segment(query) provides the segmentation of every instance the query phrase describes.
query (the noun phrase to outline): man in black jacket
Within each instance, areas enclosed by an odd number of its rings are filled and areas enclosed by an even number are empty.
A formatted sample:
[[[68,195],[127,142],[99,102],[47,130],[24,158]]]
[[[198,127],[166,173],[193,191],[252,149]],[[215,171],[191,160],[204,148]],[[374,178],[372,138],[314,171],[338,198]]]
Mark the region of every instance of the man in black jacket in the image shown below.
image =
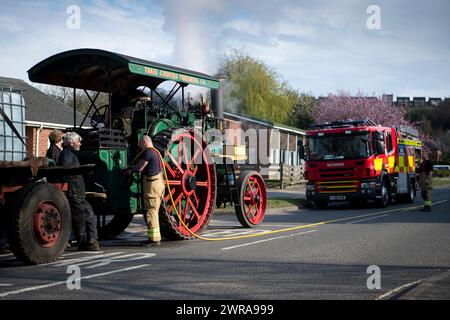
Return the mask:
[[[85,198],[85,185],[82,175],[66,176],[65,181],[69,183],[69,188],[67,195],[71,209],[72,219],[72,226],[79,250],[86,251],[98,251],[99,247],[95,217],[92,207]],[[59,160],[59,165],[66,167],[79,167],[80,163],[75,153],[73,153],[80,150],[81,142],[81,138],[76,132],[69,132],[64,135],[63,151],[61,153]]]
[[[63,140],[63,135],[62,131],[58,130],[53,130],[55,131],[50,132],[49,136],[50,146],[48,150],[47,149],[46,157],[49,159],[53,160],[55,165],[58,164],[59,157],[61,153]]]

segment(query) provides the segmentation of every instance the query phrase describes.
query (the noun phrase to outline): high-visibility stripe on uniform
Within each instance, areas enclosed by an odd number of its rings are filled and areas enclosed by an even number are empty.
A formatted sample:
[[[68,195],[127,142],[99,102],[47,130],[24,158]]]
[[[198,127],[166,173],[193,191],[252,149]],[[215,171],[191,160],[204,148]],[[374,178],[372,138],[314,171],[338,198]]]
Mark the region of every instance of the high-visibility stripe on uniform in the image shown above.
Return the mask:
[[[156,241],[160,241],[161,239],[160,229],[158,228],[148,228],[147,232],[149,240]]]

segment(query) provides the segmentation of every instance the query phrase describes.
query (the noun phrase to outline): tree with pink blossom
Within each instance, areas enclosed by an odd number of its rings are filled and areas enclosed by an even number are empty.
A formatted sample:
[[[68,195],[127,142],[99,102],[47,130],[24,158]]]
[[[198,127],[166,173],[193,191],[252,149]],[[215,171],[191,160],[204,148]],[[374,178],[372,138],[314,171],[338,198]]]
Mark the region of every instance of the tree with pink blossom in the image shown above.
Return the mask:
[[[377,97],[371,97],[359,92],[353,96],[346,92],[342,91],[335,94],[330,94],[326,97],[321,99],[318,107],[314,110],[313,115],[316,123],[322,123],[335,121],[352,119],[353,120],[370,119],[383,126],[391,127],[404,126],[419,129],[406,119],[406,111],[401,107],[393,105],[387,101]],[[434,145],[433,140],[427,135],[420,133],[420,138],[429,146]]]

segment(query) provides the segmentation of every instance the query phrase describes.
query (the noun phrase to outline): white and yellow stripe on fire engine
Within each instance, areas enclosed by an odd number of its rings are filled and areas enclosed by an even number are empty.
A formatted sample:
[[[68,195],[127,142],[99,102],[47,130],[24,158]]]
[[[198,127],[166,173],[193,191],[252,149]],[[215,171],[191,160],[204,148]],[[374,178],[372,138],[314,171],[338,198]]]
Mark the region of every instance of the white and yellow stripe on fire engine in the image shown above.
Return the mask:
[[[394,155],[388,157],[376,159],[374,161],[374,168],[378,175],[380,173],[383,169],[388,171],[388,173],[393,173],[395,168],[395,157]]]
[[[407,146],[422,147],[422,141],[418,140],[404,139],[398,139],[397,142],[399,144],[405,145]]]
[[[415,165],[414,156],[408,156],[404,155],[406,156],[398,156],[397,159],[397,166],[395,166],[395,172],[398,173],[402,173],[406,172],[413,173],[415,172]],[[396,143],[407,146],[412,146],[416,148],[421,148],[422,146],[422,141],[418,140],[404,139],[398,139]]]

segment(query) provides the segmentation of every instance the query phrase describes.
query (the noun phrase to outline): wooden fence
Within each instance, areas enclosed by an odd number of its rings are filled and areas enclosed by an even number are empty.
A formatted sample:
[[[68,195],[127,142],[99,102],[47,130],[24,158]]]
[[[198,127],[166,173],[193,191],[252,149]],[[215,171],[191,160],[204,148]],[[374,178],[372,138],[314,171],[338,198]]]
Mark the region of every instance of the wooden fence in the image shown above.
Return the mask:
[[[238,165],[236,175],[239,176],[240,172],[246,170],[253,170],[259,172],[263,177],[266,183],[270,186],[278,187],[283,190],[285,187],[290,186],[302,184],[306,183],[303,176],[304,172],[304,166],[302,165],[295,166],[281,165],[266,166],[256,165]]]

